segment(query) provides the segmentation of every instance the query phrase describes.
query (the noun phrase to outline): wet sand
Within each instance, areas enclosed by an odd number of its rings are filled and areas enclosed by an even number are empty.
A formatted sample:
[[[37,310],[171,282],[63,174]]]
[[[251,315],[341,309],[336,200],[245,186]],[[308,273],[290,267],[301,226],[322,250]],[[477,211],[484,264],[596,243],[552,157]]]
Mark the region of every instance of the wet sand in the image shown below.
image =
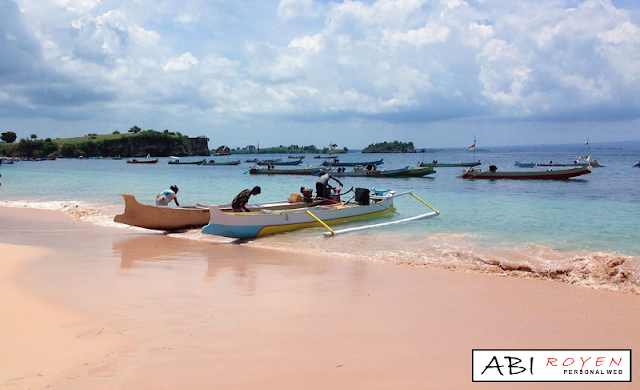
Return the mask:
[[[640,344],[640,296],[595,290],[549,281],[521,279],[379,263],[368,260],[335,259],[318,255],[306,256],[239,245],[186,240],[175,236],[130,229],[107,228],[73,220],[59,212],[0,208],[0,336],[0,387],[20,389],[374,389],[629,388],[629,383],[471,383],[471,349],[600,349],[631,349]]]

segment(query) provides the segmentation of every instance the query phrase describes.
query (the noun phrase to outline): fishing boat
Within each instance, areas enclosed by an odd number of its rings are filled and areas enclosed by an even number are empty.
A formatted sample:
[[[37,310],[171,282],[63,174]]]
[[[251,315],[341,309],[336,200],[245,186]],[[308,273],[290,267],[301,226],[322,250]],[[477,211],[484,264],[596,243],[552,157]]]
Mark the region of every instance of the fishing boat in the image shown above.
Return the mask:
[[[119,194],[124,198],[125,204],[125,209],[124,213],[115,216],[114,221],[120,223],[155,230],[165,230],[170,231],[201,227],[207,224],[209,220],[209,209],[205,206],[182,206],[178,207],[147,205],[139,203],[133,195],[125,194]]]
[[[411,168],[407,166],[397,169],[374,169],[371,165],[364,168],[358,167],[354,167],[353,170],[347,171],[334,168],[330,170],[324,170],[334,176],[345,177],[422,177],[437,172],[433,169],[433,165],[428,165],[430,166],[418,168]]]
[[[537,163],[533,162],[525,163],[517,161],[515,161],[514,166],[521,168],[533,168],[537,166]]]
[[[369,194],[369,190],[358,188],[354,197],[356,201],[337,202],[333,204],[324,204],[285,210],[262,210],[246,212],[236,212],[228,211],[224,207],[209,205],[210,219],[209,223],[201,229],[203,233],[233,238],[252,238],[304,228],[318,226],[323,226],[328,230],[327,235],[334,235],[347,232],[434,216],[440,213],[409,191],[397,194],[393,190],[380,195],[377,191],[374,196]],[[384,224],[362,226],[338,231],[331,228],[330,225],[357,220],[393,215],[396,211],[393,202],[395,197],[410,194],[431,208],[431,212],[397,221],[388,222]]]
[[[193,228],[199,228],[209,223],[210,219],[208,206],[200,204],[193,206],[163,206],[147,205],[139,203],[133,195],[125,194],[119,194],[124,198],[125,204],[125,210],[123,214],[116,215],[114,219],[115,222],[138,227],[155,230],[173,231],[182,230]],[[297,197],[294,199],[252,204],[246,206],[251,210],[266,212],[273,210],[293,209],[313,205],[320,204],[328,201],[325,199],[312,199],[304,203],[301,197]],[[218,206],[223,210],[232,211],[230,203]]]
[[[538,162],[533,162],[525,163],[516,161],[513,165],[522,168],[548,167],[601,167],[597,161],[590,161],[590,159],[584,159],[591,156],[586,156],[584,157],[577,157],[577,159],[572,162],[566,163],[556,163],[550,160],[548,163]]]
[[[438,160],[434,160],[431,162],[422,161],[418,163],[419,168],[420,167],[425,167],[433,165],[435,167],[471,167],[479,165],[481,165],[481,163],[478,159],[478,161],[465,162],[460,161],[456,163],[443,163],[436,161]]]
[[[262,160],[257,162],[256,164],[260,166],[290,166],[299,165],[302,163],[302,159],[286,161],[282,161],[279,159],[277,160]]]
[[[636,163],[638,164],[633,165],[633,167],[640,167],[640,162]]]
[[[240,160],[222,161],[216,161],[212,159],[211,159],[207,161],[206,160],[201,164],[204,165],[209,166],[222,165],[238,165],[242,162]]]
[[[320,168],[309,167],[303,168],[282,168],[284,169],[270,168],[272,169],[264,168],[253,167],[249,170],[249,174],[262,174],[273,175],[277,174],[292,175],[317,175],[321,172]]]
[[[279,158],[274,158],[276,159],[269,159],[257,160],[254,162],[262,164],[263,165],[273,164],[281,161],[283,159]]]
[[[457,177],[468,179],[517,179],[524,180],[528,179],[549,180],[563,180],[582,175],[592,173],[588,168],[583,166],[572,168],[555,170],[550,168],[550,169],[542,171],[512,171],[498,172],[496,167],[492,165],[489,171],[482,171],[481,169],[473,168],[463,171],[463,174]]]
[[[179,157],[174,156],[170,156],[169,159],[168,164],[175,165],[199,165],[203,164],[203,160],[193,161],[181,161]]]
[[[126,163],[131,164],[154,164],[158,162],[158,159],[152,160],[140,160],[133,158],[135,159],[129,160],[127,160]]]
[[[369,165],[373,166],[385,164],[384,163],[383,159],[373,161],[353,162],[348,162],[340,161],[337,157],[329,160],[325,160],[322,164],[324,166],[340,167],[355,166],[365,166]]]

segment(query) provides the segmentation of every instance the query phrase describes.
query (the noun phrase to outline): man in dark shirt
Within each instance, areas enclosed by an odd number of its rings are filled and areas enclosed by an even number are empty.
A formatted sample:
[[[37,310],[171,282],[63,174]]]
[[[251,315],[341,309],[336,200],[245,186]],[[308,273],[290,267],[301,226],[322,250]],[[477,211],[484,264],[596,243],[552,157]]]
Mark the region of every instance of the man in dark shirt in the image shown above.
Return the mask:
[[[259,186],[255,186],[252,190],[246,189],[242,191],[233,199],[232,204],[233,211],[238,212],[242,212],[244,211],[249,212],[250,210],[246,208],[246,204],[247,204],[251,195],[257,195],[261,193],[261,189]]]

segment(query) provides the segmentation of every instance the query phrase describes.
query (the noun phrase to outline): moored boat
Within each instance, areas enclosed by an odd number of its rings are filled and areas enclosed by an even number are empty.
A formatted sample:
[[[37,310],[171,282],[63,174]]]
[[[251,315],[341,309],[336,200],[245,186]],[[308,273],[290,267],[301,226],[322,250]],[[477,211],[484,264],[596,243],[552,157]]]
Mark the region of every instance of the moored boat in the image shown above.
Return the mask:
[[[331,235],[341,233],[331,229],[329,225],[361,219],[365,219],[393,215],[395,211],[392,200],[397,196],[411,194],[411,191],[398,194],[392,191],[382,195],[375,195],[369,196],[369,190],[358,188],[356,192],[355,201],[340,202],[285,210],[266,211],[262,210],[246,212],[227,212],[220,206],[209,205],[210,222],[202,228],[202,233],[234,238],[252,238],[304,228],[318,226],[323,226],[328,229]],[[389,223],[395,223],[438,215],[438,211],[429,206],[434,212]],[[364,226],[354,229],[363,229],[368,227]],[[368,226],[370,227],[383,225],[383,224]]]
[[[211,159],[207,161],[205,161],[201,164],[204,165],[209,166],[222,165],[238,165],[242,162],[240,160],[222,161],[216,161]]]
[[[472,167],[474,166],[481,165],[481,161],[464,162],[460,161],[456,163],[443,163],[436,161],[438,160],[434,160],[431,162],[422,161],[418,163],[419,168],[420,167],[425,167],[433,165],[435,167]]]
[[[576,160],[571,163],[554,163],[552,160],[547,163],[533,162],[528,163],[524,163],[516,161],[513,165],[522,168],[548,167],[581,167],[579,166],[585,167],[589,166],[589,161],[581,162],[580,160]]]
[[[305,168],[282,168],[284,169],[270,168],[272,169],[264,168],[252,167],[249,171],[250,174],[263,174],[272,175],[276,174],[293,175],[317,175],[321,172],[320,168],[309,167]]]
[[[170,160],[169,158],[168,164],[175,165],[199,165],[203,164],[203,160],[191,161],[181,161],[180,157],[170,156]]]
[[[158,159],[152,160],[140,160],[133,158],[135,159],[129,160],[127,160],[126,163],[131,164],[154,164],[158,162]]]
[[[369,165],[367,168],[356,167],[352,170],[348,171],[343,171],[339,169],[324,170],[334,176],[345,177],[422,177],[437,172],[433,169],[433,165],[419,168],[411,168],[407,166],[397,169],[375,169]]]
[[[463,171],[463,174],[457,177],[468,179],[514,179],[525,180],[529,179],[548,180],[563,180],[582,175],[592,173],[588,168],[583,166],[566,169],[557,169],[559,170],[550,169],[542,171],[510,171],[500,172],[495,169],[495,166],[490,166],[490,171],[482,171],[481,169],[473,168]]]
[[[275,166],[290,166],[299,165],[302,163],[302,159],[286,161],[282,161],[278,159],[279,160],[265,160],[259,161],[255,164],[262,166],[266,166],[270,165]]]
[[[382,159],[371,161],[355,162],[351,162],[341,161],[336,158],[332,158],[334,159],[327,160],[322,163],[323,166],[343,167],[352,166],[365,166],[369,165],[373,166],[380,165],[384,164],[384,160]]]

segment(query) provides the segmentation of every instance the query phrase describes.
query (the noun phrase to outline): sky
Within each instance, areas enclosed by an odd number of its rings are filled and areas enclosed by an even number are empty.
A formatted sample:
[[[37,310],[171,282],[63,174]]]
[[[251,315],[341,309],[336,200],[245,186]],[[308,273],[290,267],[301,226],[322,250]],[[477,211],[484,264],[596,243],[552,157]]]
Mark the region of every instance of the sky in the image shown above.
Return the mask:
[[[132,126],[210,138],[209,147],[314,145],[318,147],[333,144],[355,150],[382,141],[412,142],[419,148],[468,147],[477,139],[477,147],[488,146],[572,143],[640,140],[640,0],[544,0],[528,1],[498,0],[389,0],[347,1],[289,0],[0,0],[0,132],[13,131],[21,138],[60,138],[128,131]]]

